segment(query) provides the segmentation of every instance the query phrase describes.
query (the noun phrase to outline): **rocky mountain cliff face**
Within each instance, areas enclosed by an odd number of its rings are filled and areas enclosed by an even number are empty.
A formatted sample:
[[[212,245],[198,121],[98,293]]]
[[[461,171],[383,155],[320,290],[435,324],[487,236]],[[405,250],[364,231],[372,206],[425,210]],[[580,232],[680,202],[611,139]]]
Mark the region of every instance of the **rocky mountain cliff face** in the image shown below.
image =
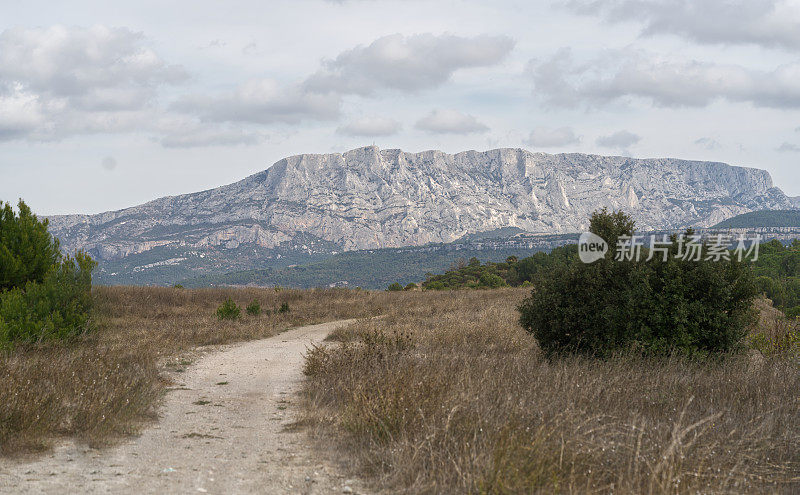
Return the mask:
[[[415,153],[366,147],[340,154],[300,155],[281,160],[268,169],[236,183],[206,191],[160,199],[128,209],[94,215],[51,216],[51,231],[61,239],[64,250],[85,249],[101,259],[115,259],[164,247],[191,249],[239,250],[251,246],[255,249],[318,252],[415,245],[452,241],[470,233],[514,226],[529,232],[565,233],[583,231],[591,212],[603,206],[631,213],[641,230],[701,226],[709,226],[734,215],[760,209],[793,209],[794,204],[782,191],[774,187],[767,171],[723,164],[672,159],[638,159],[579,154],[552,155],[517,149],[498,149],[484,152],[468,151],[452,155],[437,151]]]

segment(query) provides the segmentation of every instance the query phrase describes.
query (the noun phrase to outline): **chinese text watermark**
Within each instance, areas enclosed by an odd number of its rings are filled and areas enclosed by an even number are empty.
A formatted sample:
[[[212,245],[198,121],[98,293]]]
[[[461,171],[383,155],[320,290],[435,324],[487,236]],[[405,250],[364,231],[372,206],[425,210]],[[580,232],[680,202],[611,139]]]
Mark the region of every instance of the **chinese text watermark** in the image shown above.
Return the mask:
[[[666,262],[670,257],[688,261],[740,261],[749,260],[754,262],[758,260],[759,246],[762,239],[759,234],[748,236],[741,234],[735,237],[729,234],[717,233],[705,236],[693,234],[682,234],[671,237],[665,234],[660,238],[655,235],[621,235],[617,240],[614,253],[614,260],[621,261],[659,260]],[[598,235],[585,231],[579,238],[578,248],[580,260],[586,263],[591,263],[605,257],[609,249],[608,243]]]

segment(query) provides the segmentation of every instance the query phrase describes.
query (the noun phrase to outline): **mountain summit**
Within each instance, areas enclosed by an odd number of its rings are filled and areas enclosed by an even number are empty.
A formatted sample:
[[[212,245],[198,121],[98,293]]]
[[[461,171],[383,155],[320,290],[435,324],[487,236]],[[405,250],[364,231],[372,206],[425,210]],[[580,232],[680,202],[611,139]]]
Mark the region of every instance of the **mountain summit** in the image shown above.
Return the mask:
[[[468,234],[512,226],[530,232],[564,233],[584,230],[590,213],[599,208],[622,209],[631,214],[640,229],[682,228],[688,226],[710,226],[732,216],[759,209],[793,209],[793,201],[775,187],[767,171],[718,163],[669,159],[642,159],[581,154],[549,154],[517,149],[500,149],[449,154],[440,151],[408,152],[371,146],[333,154],[305,154],[282,159],[268,169],[232,184],[205,191],[158,199],[139,206],[95,215],[50,216],[51,228],[66,250],[86,249],[99,259],[115,259],[164,247],[202,249],[294,249],[334,251],[418,245],[433,242],[449,242]]]

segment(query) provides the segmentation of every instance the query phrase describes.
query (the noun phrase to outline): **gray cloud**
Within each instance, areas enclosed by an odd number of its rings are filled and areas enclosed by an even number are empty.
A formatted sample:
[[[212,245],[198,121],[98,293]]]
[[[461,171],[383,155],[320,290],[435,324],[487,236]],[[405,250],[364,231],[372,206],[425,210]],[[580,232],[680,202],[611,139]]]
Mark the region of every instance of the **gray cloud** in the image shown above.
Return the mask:
[[[791,143],[785,142],[783,142],[776,150],[780,152],[791,152],[796,153],[800,152],[800,146]]]
[[[791,50],[800,50],[800,8],[788,1],[766,0],[571,0],[566,5],[573,11],[581,14],[598,16],[611,23],[626,21],[638,21],[644,25],[642,35],[672,34],[697,42],[711,44],[753,44],[769,47],[779,47]]]
[[[350,136],[361,136],[368,137],[387,136],[395,134],[400,130],[401,125],[398,121],[388,118],[374,116],[376,117],[364,117],[353,120],[337,128],[337,133]]]
[[[98,26],[90,28],[55,27],[28,29],[16,28],[0,32],[0,141],[17,139],[54,140],[78,134],[122,132],[143,132],[157,135],[154,139],[166,147],[253,144],[263,141],[265,135],[245,129],[247,125],[294,124],[309,121],[331,121],[339,118],[343,94],[369,94],[380,89],[411,91],[434,87],[446,81],[459,69],[492,65],[500,61],[514,47],[513,39],[503,36],[462,37],[447,35],[387,36],[344,52],[334,59],[323,62],[321,69],[298,84],[280,84],[268,79],[248,81],[230,91],[218,93],[197,93],[182,97],[165,108],[157,105],[161,87],[188,79],[185,69],[167,63],[148,47],[144,35],[127,29]],[[479,132],[487,129],[472,117],[444,112],[433,114],[420,121],[420,125],[433,132]],[[342,134],[365,136],[392,135],[400,129],[399,123],[386,119],[371,118],[343,124],[338,130]],[[225,44],[216,40],[208,46],[220,48]],[[180,122],[176,127],[163,122]]]
[[[681,59],[667,58],[635,50],[618,50],[582,64],[573,63],[569,49],[561,49],[551,59],[543,62],[531,61],[529,66],[536,92],[551,106],[603,105],[618,99],[632,97],[650,100],[655,106],[672,107],[705,107],[719,98],[735,102],[747,102],[759,107],[784,108],[800,108],[800,63],[782,65],[771,71],[752,70],[736,65],[727,65]]]
[[[253,145],[258,144],[264,141],[266,137],[260,133],[247,131],[239,129],[223,129],[201,128],[193,131],[181,131],[169,133],[159,140],[160,144],[167,148],[186,148],[216,146],[249,145]]]
[[[367,46],[361,46],[345,51],[334,59],[323,62],[323,67],[300,84],[281,86],[270,80],[250,81],[232,92],[220,95],[192,95],[174,103],[171,109],[195,115],[208,122],[288,123],[293,124],[310,120],[333,120],[339,117],[342,95],[349,94],[368,95],[379,89],[392,89],[412,91],[436,86],[448,80],[455,71],[461,68],[485,66],[497,63],[510,51],[515,42],[506,36],[479,36],[468,38],[448,35],[438,36],[427,34],[406,37],[398,34],[379,38]],[[347,123],[339,128],[340,133],[363,136],[392,134],[398,130],[385,122],[374,122]]]
[[[214,146],[257,145],[267,140],[268,135],[252,126],[213,122],[201,122],[195,117],[177,114],[166,114],[153,125],[154,140],[166,148],[190,148]]]
[[[415,128],[426,131],[439,134],[467,134],[485,132],[489,130],[487,126],[477,120],[474,116],[462,113],[455,110],[444,109],[446,110],[435,110],[415,123]]]
[[[313,91],[349,94],[369,95],[380,89],[392,89],[404,91],[415,91],[435,87],[447,81],[455,71],[465,68],[495,65],[510,52],[515,42],[507,36],[487,36],[463,37],[448,35],[423,34],[406,37],[399,34],[394,34],[377,39],[368,46],[361,46],[345,51],[332,60],[324,61],[322,69],[309,77],[304,86]]]
[[[167,64],[144,44],[144,36],[126,29],[97,26],[90,28],[53,27],[32,29],[14,28],[0,32],[0,139],[21,138],[39,140],[59,139],[74,134],[101,132],[115,132],[145,126],[159,86],[176,83],[186,79],[186,73],[181,67]]]
[[[102,159],[101,164],[102,168],[108,171],[111,171],[115,169],[117,165],[117,162],[115,158],[111,156],[107,156]]]
[[[204,121],[215,122],[245,122],[263,124],[276,123],[297,123],[310,120],[333,120],[339,117],[341,98],[334,94],[322,94],[308,91],[298,86],[281,86],[269,79],[248,81],[232,92],[216,96],[206,95],[195,95],[186,97],[173,104],[172,109],[182,112],[197,115]]]
[[[641,137],[626,130],[621,130],[606,136],[597,137],[596,144],[599,146],[618,149],[625,149],[637,143],[641,140]]]
[[[694,144],[702,147],[709,150],[719,149],[721,146],[719,142],[711,138],[706,137],[702,137],[694,141]]]
[[[571,128],[567,127],[556,128],[536,127],[530,134],[525,143],[531,146],[540,147],[559,147],[579,143],[580,139]]]
[[[42,94],[71,98],[83,103],[110,105],[116,107],[137,107],[151,94],[148,90],[156,85],[181,81],[187,77],[186,73],[180,66],[168,65],[150,49],[143,46],[143,35],[124,28],[111,28],[100,26],[89,28],[68,28],[61,26],[31,29],[13,28],[0,32],[0,81],[22,84],[27,90]]]

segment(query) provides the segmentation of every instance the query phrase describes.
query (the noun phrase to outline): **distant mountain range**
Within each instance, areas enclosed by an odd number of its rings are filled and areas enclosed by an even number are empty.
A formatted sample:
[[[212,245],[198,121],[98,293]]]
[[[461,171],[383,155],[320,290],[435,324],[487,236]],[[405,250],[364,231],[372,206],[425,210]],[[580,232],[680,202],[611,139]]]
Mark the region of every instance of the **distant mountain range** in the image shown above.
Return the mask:
[[[580,154],[544,154],[514,148],[452,154],[435,151],[410,153],[399,150],[381,150],[374,146],[356,149],[342,154],[300,155],[282,159],[266,170],[235,183],[202,192],[162,198],[136,207],[94,215],[50,216],[51,231],[60,238],[65,250],[85,249],[100,261],[100,283],[164,283],[189,277],[239,270],[275,268],[322,259],[343,251],[425,245],[429,243],[447,243],[488,231],[525,232],[556,234],[584,231],[591,212],[604,206],[629,212],[642,230],[711,226],[734,215],[762,209],[794,209],[797,203],[774,186],[767,171],[718,163],[667,159],[639,159]]]

